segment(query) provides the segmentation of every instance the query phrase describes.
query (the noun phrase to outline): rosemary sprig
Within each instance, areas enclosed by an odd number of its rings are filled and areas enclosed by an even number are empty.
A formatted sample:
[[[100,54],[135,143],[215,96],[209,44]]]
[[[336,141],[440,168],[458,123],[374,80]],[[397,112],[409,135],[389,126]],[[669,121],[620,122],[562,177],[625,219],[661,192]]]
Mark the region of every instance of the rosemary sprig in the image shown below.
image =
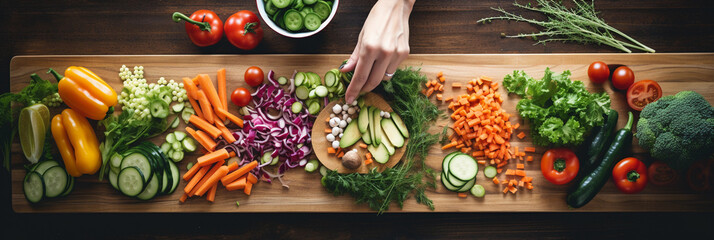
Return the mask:
[[[538,42],[534,44],[544,44],[548,42],[559,41],[565,42],[570,41],[586,44],[604,44],[628,53],[632,52],[630,48],[638,49],[642,51],[654,53],[654,49],[650,48],[604,22],[604,20],[597,16],[598,12],[595,12],[594,1],[588,3],[584,0],[573,0],[575,6],[571,9],[563,5],[562,1],[542,0],[537,0],[538,7],[532,7],[530,3],[524,5],[514,1],[513,5],[520,8],[544,14],[548,19],[544,21],[526,18],[507,11],[500,7],[492,9],[503,14],[502,16],[483,18],[477,21],[477,23],[491,22],[493,20],[504,20],[525,22],[542,27],[544,30],[537,33],[511,35],[505,36],[511,38],[520,38],[529,37]],[[615,35],[619,36],[625,39],[626,41],[616,39]]]

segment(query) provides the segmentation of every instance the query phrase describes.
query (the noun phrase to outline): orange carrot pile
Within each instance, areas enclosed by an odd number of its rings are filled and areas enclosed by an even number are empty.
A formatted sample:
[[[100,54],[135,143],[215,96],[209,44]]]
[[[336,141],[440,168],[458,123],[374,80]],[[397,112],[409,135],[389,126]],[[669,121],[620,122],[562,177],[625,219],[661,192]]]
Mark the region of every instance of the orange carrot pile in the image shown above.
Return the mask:
[[[430,97],[432,95],[436,92],[436,96],[437,100],[442,101],[443,99],[443,95],[444,87],[443,83],[445,82],[445,79],[443,75],[443,72],[439,72],[437,75],[437,79],[431,80],[426,82],[426,87],[422,92],[426,97]]]
[[[228,191],[243,189],[245,194],[250,195],[252,189],[252,185],[258,183],[258,178],[250,171],[258,166],[257,161],[251,162],[239,167],[235,162],[229,165],[224,165],[225,159],[230,156],[227,154],[214,154],[220,151],[227,151],[224,149],[211,153],[207,154],[201,157],[207,159],[211,159],[209,164],[204,160],[205,165],[202,166],[198,164],[195,165],[182,177],[189,182],[184,189],[184,193],[178,201],[183,202],[188,198],[195,196],[202,196],[206,195],[207,200],[213,202],[215,197],[219,181]]]

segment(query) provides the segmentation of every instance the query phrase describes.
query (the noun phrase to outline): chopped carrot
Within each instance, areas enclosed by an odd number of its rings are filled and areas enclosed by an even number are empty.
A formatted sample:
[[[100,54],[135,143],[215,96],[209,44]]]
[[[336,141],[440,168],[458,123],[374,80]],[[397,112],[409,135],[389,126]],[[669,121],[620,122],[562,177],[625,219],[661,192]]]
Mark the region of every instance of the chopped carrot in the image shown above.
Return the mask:
[[[208,177],[206,182],[200,187],[199,187],[197,192],[195,193],[200,196],[201,196],[206,193],[209,189],[218,183],[218,181],[228,173],[228,167],[226,166],[220,166],[217,171]]]
[[[244,189],[247,183],[247,177],[244,176],[228,184],[223,183],[226,188],[226,190],[231,191],[235,190]]]
[[[365,154],[365,155],[367,159],[372,159],[372,154],[368,152]]]
[[[515,171],[511,169],[507,169],[506,171],[506,175],[515,175]]]
[[[522,176],[522,177],[526,176],[526,172],[523,170],[516,170],[515,173],[516,176]]]
[[[498,168],[497,171],[498,174],[502,173],[503,168],[502,170],[502,168]]]
[[[227,101],[226,94],[227,90],[226,83],[226,68],[222,68],[217,71],[217,79],[218,95],[220,102],[221,100],[222,105],[221,105],[223,109],[227,109]]]
[[[195,85],[191,79],[187,78],[184,77],[182,80],[184,84],[184,89],[186,90],[187,94],[187,98],[190,104],[195,111],[198,116],[202,118],[203,118],[203,114],[201,109],[200,109],[196,99],[197,95],[198,88]]]
[[[234,143],[236,140],[232,133],[226,127],[221,120],[216,120],[215,123],[216,127],[221,131],[221,135],[225,141],[226,140],[229,143]]]
[[[224,160],[230,157],[228,151],[224,148],[207,154],[202,156],[197,159],[197,163],[196,165],[201,167],[210,165],[221,160]]]
[[[486,163],[486,160],[478,160],[477,163],[483,165],[487,164]]]
[[[323,131],[326,133],[332,133],[332,129],[331,128],[327,128]]]
[[[452,87],[455,88],[461,88],[462,84],[461,86],[461,83],[452,83]]]
[[[223,165],[224,161],[222,160],[211,166],[210,167],[210,169],[201,179],[188,193],[189,197],[195,196],[199,189],[207,182],[210,177],[210,176],[214,175],[217,170]],[[210,166],[207,166],[205,167],[209,167]]]
[[[329,116],[326,118],[326,122],[329,122],[331,119]]]
[[[443,83],[444,81],[445,83],[445,77],[441,76],[437,78],[439,79],[439,81]]]
[[[207,146],[206,150],[210,152],[214,151],[217,144],[208,134],[200,130],[195,130],[196,134]]]
[[[232,172],[221,178],[221,181],[224,185],[233,181],[244,175],[258,166],[258,162],[257,161],[253,161],[249,163],[242,166],[235,171]]]
[[[524,169],[525,165],[524,164],[518,163],[517,165],[517,169]]]
[[[495,184],[499,184],[499,180],[497,178],[493,178],[494,185]]]
[[[529,152],[534,153],[536,151],[535,147],[525,147],[524,150],[525,152]]]
[[[457,193],[457,196],[461,198],[466,198],[467,196],[468,195],[464,192],[461,192]]]
[[[201,169],[192,177],[191,181],[189,181],[184,189],[184,192],[188,194],[199,182],[208,171],[209,169],[209,167],[203,167],[193,166]]]
[[[437,77],[439,77],[443,76],[443,71],[441,71],[437,73]]]
[[[245,189],[244,187],[244,192],[246,195],[250,195],[252,190],[253,183],[249,182],[246,182]]]
[[[531,156],[527,156],[526,159],[528,161],[533,161],[533,157]]]
[[[448,97],[443,100],[447,102],[453,100],[453,97]]]
[[[366,159],[365,161],[364,159],[364,164],[367,165],[371,164],[372,162],[373,164],[373,160],[371,159]]]
[[[522,179],[524,181],[522,182],[531,183],[533,178],[531,177],[525,177]]]
[[[510,188],[509,186],[509,191],[514,194],[519,190],[515,187],[513,186],[511,186]]]
[[[213,185],[208,192],[207,199],[209,201],[214,203],[215,197],[217,190],[218,185],[217,184],[213,184]]]
[[[508,192],[509,190],[508,186],[507,188],[506,186],[503,191],[504,194]]]
[[[526,134],[524,132],[520,132],[517,136],[520,140],[521,139],[525,138]]]
[[[359,147],[366,149],[368,147],[365,143],[361,143],[360,142]]]
[[[228,169],[229,172],[234,171],[237,169],[238,169],[239,165],[237,161],[235,161],[227,165]]]
[[[340,152],[337,156],[337,158],[342,158],[344,156],[345,152],[344,151]]]
[[[193,124],[193,125],[209,134],[214,139],[221,135],[221,131],[210,123],[202,119],[195,115],[191,115],[189,118],[189,123]],[[210,116],[214,116],[212,112]]]
[[[443,100],[443,95],[441,94],[436,94],[437,101],[438,100],[440,101]]]
[[[209,150],[207,151],[212,151],[211,148],[212,148],[210,142],[205,142],[204,139],[201,138],[193,128],[187,127],[184,129],[197,141],[205,148],[203,149]],[[213,148],[215,147],[214,145]],[[184,179],[187,180],[189,179]]]
[[[328,154],[334,154],[336,151],[334,148],[330,147],[328,147],[327,150]]]
[[[212,124],[213,124],[214,121],[213,116],[213,111],[209,101],[208,100],[205,94],[200,88],[197,92],[197,101],[199,102],[201,110],[203,111],[203,116],[206,121]]]
[[[434,90],[433,88],[428,88],[425,95],[427,96],[425,97],[429,97],[433,94]]]
[[[200,87],[203,91],[210,102],[211,106],[213,106],[214,110],[217,109],[223,109],[223,105],[212,82],[210,78],[207,74],[199,74],[198,79],[200,83]],[[221,112],[220,114],[219,112],[218,116],[222,116]]]
[[[258,178],[252,173],[248,173],[250,174],[247,174],[247,181],[253,184],[256,184],[258,182]]]
[[[222,109],[218,108],[220,109],[217,109],[218,113],[222,114],[223,115],[239,127],[243,128],[243,120],[236,116],[230,113],[226,110]]]

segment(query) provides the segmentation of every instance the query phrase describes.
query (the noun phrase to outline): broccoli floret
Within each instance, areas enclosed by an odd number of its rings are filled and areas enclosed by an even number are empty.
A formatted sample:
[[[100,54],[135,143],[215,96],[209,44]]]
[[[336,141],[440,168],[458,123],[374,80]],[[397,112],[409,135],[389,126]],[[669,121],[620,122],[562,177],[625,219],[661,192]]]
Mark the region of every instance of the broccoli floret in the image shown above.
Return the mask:
[[[683,91],[671,96],[666,96],[648,105],[642,110],[635,135],[644,149],[649,150],[652,156],[667,163],[671,167],[681,171],[685,170],[695,161],[703,159],[714,153],[714,108],[699,94],[692,91]]]

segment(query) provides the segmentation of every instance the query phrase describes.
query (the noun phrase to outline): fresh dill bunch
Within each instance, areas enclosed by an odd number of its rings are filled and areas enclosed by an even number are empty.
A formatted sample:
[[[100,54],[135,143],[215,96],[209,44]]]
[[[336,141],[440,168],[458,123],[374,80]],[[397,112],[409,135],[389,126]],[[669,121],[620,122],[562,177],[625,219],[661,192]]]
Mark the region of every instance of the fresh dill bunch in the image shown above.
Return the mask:
[[[561,1],[543,0],[537,0],[538,7],[534,7],[529,3],[524,5],[514,1],[513,5],[520,8],[544,14],[547,18],[546,22],[527,18],[506,11],[500,7],[492,9],[503,14],[502,16],[483,18],[477,21],[477,23],[491,22],[493,20],[504,20],[526,22],[544,28],[541,32],[535,33],[511,35],[505,36],[511,38],[520,38],[529,37],[538,42],[534,44],[544,44],[548,42],[562,41],[563,42],[571,41],[584,44],[603,44],[620,50],[629,53],[633,52],[628,48],[638,49],[642,51],[654,53],[654,49],[650,48],[607,24],[604,20],[597,16],[598,12],[595,9],[593,0],[589,4],[584,0],[573,0],[574,8],[567,8]],[[627,41],[618,40],[614,37],[618,35]]]
[[[330,171],[322,178],[322,184],[336,196],[348,194],[354,197],[357,203],[365,203],[380,214],[389,209],[389,204],[395,201],[401,208],[406,199],[413,194],[417,203],[423,204],[433,210],[433,203],[426,194],[427,188],[436,188],[434,170],[425,165],[424,161],[430,146],[438,142],[440,134],[432,134],[427,131],[441,113],[433,103],[421,93],[422,88],[427,80],[426,76],[420,73],[419,69],[408,68],[396,70],[392,79],[381,84],[381,89],[392,107],[401,117],[407,126],[410,134],[410,138],[405,151],[404,160],[394,168],[385,169],[382,173],[373,169],[367,174],[352,173],[348,174],[340,174],[335,171]]]

